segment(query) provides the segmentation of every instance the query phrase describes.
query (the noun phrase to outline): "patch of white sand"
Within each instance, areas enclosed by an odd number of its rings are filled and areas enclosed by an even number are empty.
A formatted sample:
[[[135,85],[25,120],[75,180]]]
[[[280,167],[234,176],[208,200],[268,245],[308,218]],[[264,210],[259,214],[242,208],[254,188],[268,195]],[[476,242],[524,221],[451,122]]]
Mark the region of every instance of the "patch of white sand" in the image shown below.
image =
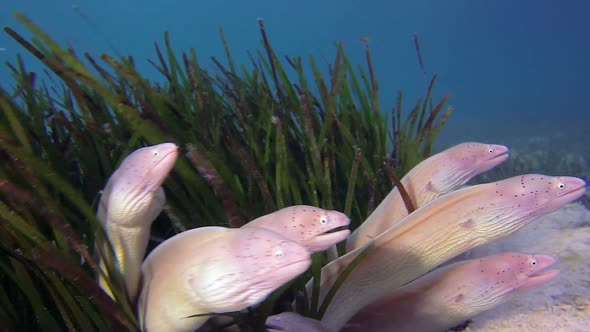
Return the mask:
[[[543,288],[519,295],[496,309],[484,313],[476,317],[466,330],[471,332],[524,331],[533,331],[537,332],[552,331],[577,332],[590,331],[590,212],[579,203],[572,203],[533,222],[516,233],[503,240],[470,251],[470,257],[480,257],[506,251],[516,251],[530,253],[548,254],[560,259],[552,268],[558,268],[561,272],[559,277]]]

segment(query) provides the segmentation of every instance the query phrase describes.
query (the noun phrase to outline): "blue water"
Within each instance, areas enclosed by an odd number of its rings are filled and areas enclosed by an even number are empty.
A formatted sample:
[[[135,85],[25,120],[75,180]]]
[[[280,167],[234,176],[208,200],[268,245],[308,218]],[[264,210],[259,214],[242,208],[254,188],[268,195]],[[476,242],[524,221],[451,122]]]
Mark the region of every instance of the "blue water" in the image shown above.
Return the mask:
[[[450,104],[456,108],[456,112],[442,134],[442,142],[481,140],[503,143],[517,142],[525,137],[558,137],[581,146],[589,146],[590,98],[586,97],[590,87],[590,38],[589,1],[509,0],[485,1],[481,0],[361,1],[270,1],[106,0],[98,1],[32,0],[26,1],[0,0],[0,25],[9,26],[21,33],[27,33],[10,14],[16,9],[30,17],[58,41],[72,45],[78,51],[86,50],[93,54],[117,52],[134,56],[140,70],[154,80],[161,79],[145,59],[155,59],[153,42],[163,42],[163,31],[169,31],[176,48],[180,51],[195,47],[201,63],[211,65],[210,55],[224,59],[218,32],[219,26],[223,27],[236,60],[241,63],[247,62],[246,51],[255,49],[260,45],[257,18],[263,18],[273,46],[279,55],[315,55],[321,64],[332,60],[335,53],[333,42],[339,40],[344,42],[347,52],[354,62],[364,64],[363,44],[359,40],[360,36],[369,38],[376,72],[380,85],[382,110],[390,109],[398,89],[404,90],[408,108],[425,90],[412,39],[414,32],[419,34],[427,73],[439,73],[437,96],[450,92]],[[3,32],[0,36],[0,61],[13,61],[16,53],[24,51]],[[0,67],[0,84],[11,84],[6,67]],[[26,57],[27,65],[34,70],[40,69],[37,60]]]

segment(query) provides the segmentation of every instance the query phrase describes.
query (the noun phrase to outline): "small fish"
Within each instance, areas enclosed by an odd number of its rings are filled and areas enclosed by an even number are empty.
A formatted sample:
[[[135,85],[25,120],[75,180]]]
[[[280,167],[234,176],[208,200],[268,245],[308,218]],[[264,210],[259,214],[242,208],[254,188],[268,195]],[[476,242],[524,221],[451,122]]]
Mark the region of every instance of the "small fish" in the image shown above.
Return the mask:
[[[413,168],[410,172],[403,177],[401,181],[416,208],[423,206],[434,199],[457,189],[461,187],[473,177],[498,165],[509,157],[509,151],[507,147],[501,145],[478,143],[463,143],[445,150],[426,159]],[[365,244],[390,228],[399,224],[408,213],[398,189],[394,188],[372,213],[350,236],[347,240],[346,251],[351,251]]]
[[[150,253],[142,265],[143,284],[138,303],[139,319],[142,331],[173,331],[177,332],[197,330],[207,320],[209,316],[194,316],[200,314],[232,312],[241,310],[261,302],[272,292],[309,268],[311,260],[308,250],[297,243],[289,240],[274,232],[259,227],[240,228],[202,227],[183,232],[172,237],[163,242]]]
[[[112,246],[116,259],[115,264],[124,278],[129,298],[133,300],[137,293],[140,275],[140,267],[148,244],[151,224],[161,212],[165,203],[165,193],[161,186],[176,162],[178,154],[178,147],[172,143],[163,143],[157,145],[144,147],[134,151],[123,160],[118,168],[110,177],[102,194],[97,213],[97,217],[101,223]],[[113,298],[112,292],[105,279],[99,277],[99,286]],[[101,268],[107,273],[105,263],[101,260]]]
[[[555,177],[537,174],[527,174],[491,183],[477,185],[461,189],[440,197],[427,204],[406,217],[400,226],[391,228],[368,243],[368,253],[352,271],[336,293],[326,311],[322,323],[328,328],[337,330],[363,307],[375,301],[388,290],[398,288],[431,270],[446,261],[472,248],[506,236],[523,227],[533,220],[579,198],[586,192],[585,181],[572,177]],[[324,298],[328,290],[335,280],[350,263],[366,247],[361,247],[326,265],[322,270],[320,292],[320,302]]]
[[[340,212],[332,210],[327,210],[311,206],[303,205],[296,205],[287,207],[249,222],[241,227],[261,227],[276,232],[289,239],[297,242],[306,247],[311,252],[322,251],[335,244],[345,239],[351,232],[347,229],[341,229],[349,225],[350,219],[344,214]]]
[[[510,300],[515,295],[545,285],[559,275],[559,270],[543,270],[556,262],[555,258],[545,255],[508,252],[491,256],[455,263],[436,270],[382,297],[375,302],[365,307],[347,323],[341,332],[384,331],[414,332],[412,331],[431,332],[443,331]]]

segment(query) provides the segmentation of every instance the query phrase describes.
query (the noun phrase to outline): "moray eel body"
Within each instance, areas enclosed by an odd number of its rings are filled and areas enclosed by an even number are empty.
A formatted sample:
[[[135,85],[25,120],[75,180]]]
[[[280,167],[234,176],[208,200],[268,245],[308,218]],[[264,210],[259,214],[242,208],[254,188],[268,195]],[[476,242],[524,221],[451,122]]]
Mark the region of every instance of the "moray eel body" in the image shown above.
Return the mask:
[[[434,199],[459,188],[473,177],[494,167],[509,158],[509,151],[507,147],[500,145],[477,143],[462,143],[432,156],[421,162],[402,178],[402,182],[416,208],[423,206]],[[408,213],[403,201],[397,188],[394,188],[363,223],[348,237],[346,248],[348,252],[358,248],[400,222]]]
[[[553,211],[583,195],[585,191],[585,181],[571,177],[556,177],[534,174],[528,174],[507,179],[493,183],[482,184],[458,190],[438,198],[411,214],[397,227],[392,228],[368,243],[368,253],[352,271],[336,293],[321,321],[329,329],[338,330],[355,314],[363,307],[375,301],[389,290],[396,289],[420,276],[453,257],[475,247],[506,236],[521,228],[537,217]],[[320,301],[322,301],[335,280],[350,263],[366,247],[361,247],[326,265],[322,270],[320,292]],[[311,287],[311,280],[307,287]]]
[[[532,255],[514,252],[500,254],[457,263],[441,268],[408,284],[388,295],[365,307],[347,323],[341,332],[353,332],[370,331],[374,332],[387,331],[412,332],[416,331],[427,332],[443,331],[507,301],[516,294],[544,285],[559,275],[559,270],[541,271],[556,262],[553,257],[545,255]]]
[[[267,331],[270,332],[333,332],[323,327],[320,321],[302,316],[293,312],[285,312],[268,317],[266,321]]]
[[[347,229],[337,230],[350,224],[350,219],[344,214],[340,212],[332,210],[326,210],[312,206],[302,205],[297,205],[284,208],[275,212],[256,219],[244,225],[243,227],[258,227],[267,229],[278,233],[287,238],[299,243],[307,248],[311,252],[322,251],[335,244],[345,239],[351,232]]]
[[[143,278],[142,288],[138,303],[139,318],[142,331],[194,331],[204,323],[208,317],[188,317],[199,314],[220,313],[238,311],[261,302],[274,290],[305,271],[311,264],[310,254],[306,248],[269,230],[254,227],[234,229],[219,227],[202,227],[183,232],[165,241],[149,254],[142,266]]]
[[[161,212],[165,203],[165,195],[161,185],[173,167],[177,159],[178,147],[172,143],[164,143],[138,149],[125,158],[119,167],[110,177],[102,194],[98,209],[97,216],[103,227],[114,251],[115,257],[115,263],[124,279],[129,298],[133,300],[136,295],[139,282],[141,265],[148,243],[151,224]],[[112,292],[104,279],[99,277],[99,286],[113,298]],[[101,267],[106,274],[105,264],[101,260]]]

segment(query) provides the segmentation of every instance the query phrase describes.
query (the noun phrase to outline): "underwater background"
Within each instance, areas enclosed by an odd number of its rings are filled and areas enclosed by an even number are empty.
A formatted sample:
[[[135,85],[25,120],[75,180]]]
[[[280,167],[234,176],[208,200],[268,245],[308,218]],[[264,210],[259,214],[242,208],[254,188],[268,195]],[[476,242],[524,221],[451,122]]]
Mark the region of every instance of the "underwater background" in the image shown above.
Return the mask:
[[[163,79],[146,59],[154,59],[153,42],[162,40],[164,31],[169,31],[175,48],[184,51],[194,46],[205,67],[214,65],[205,61],[211,56],[224,57],[218,31],[221,26],[227,37],[236,63],[248,63],[247,52],[259,46],[257,18],[263,18],[278,56],[313,55],[326,62],[335,54],[334,41],[343,41],[352,63],[364,63],[364,49],[359,37],[368,38],[380,87],[381,108],[388,111],[394,103],[396,90],[403,90],[409,100],[415,100],[427,84],[418,64],[413,38],[414,33],[419,34],[425,68],[429,75],[439,73],[438,94],[450,93],[449,102],[457,111],[442,131],[438,143],[442,148],[461,141],[486,141],[514,146],[526,144],[549,147],[582,156],[586,165],[590,155],[588,128],[590,121],[590,99],[584,97],[590,87],[590,42],[588,38],[590,2],[582,0],[559,2],[544,0],[512,1],[478,1],[466,0],[446,2],[432,0],[404,1],[191,1],[87,0],[23,1],[1,0],[0,25],[14,27],[18,25],[11,12],[19,10],[45,29],[56,40],[96,55],[105,52],[134,56],[140,73],[155,80]],[[7,34],[0,34],[0,61],[13,61],[17,52],[26,53]],[[40,63],[25,53],[26,63],[33,69]],[[10,82],[8,72],[1,68],[0,83]]]

